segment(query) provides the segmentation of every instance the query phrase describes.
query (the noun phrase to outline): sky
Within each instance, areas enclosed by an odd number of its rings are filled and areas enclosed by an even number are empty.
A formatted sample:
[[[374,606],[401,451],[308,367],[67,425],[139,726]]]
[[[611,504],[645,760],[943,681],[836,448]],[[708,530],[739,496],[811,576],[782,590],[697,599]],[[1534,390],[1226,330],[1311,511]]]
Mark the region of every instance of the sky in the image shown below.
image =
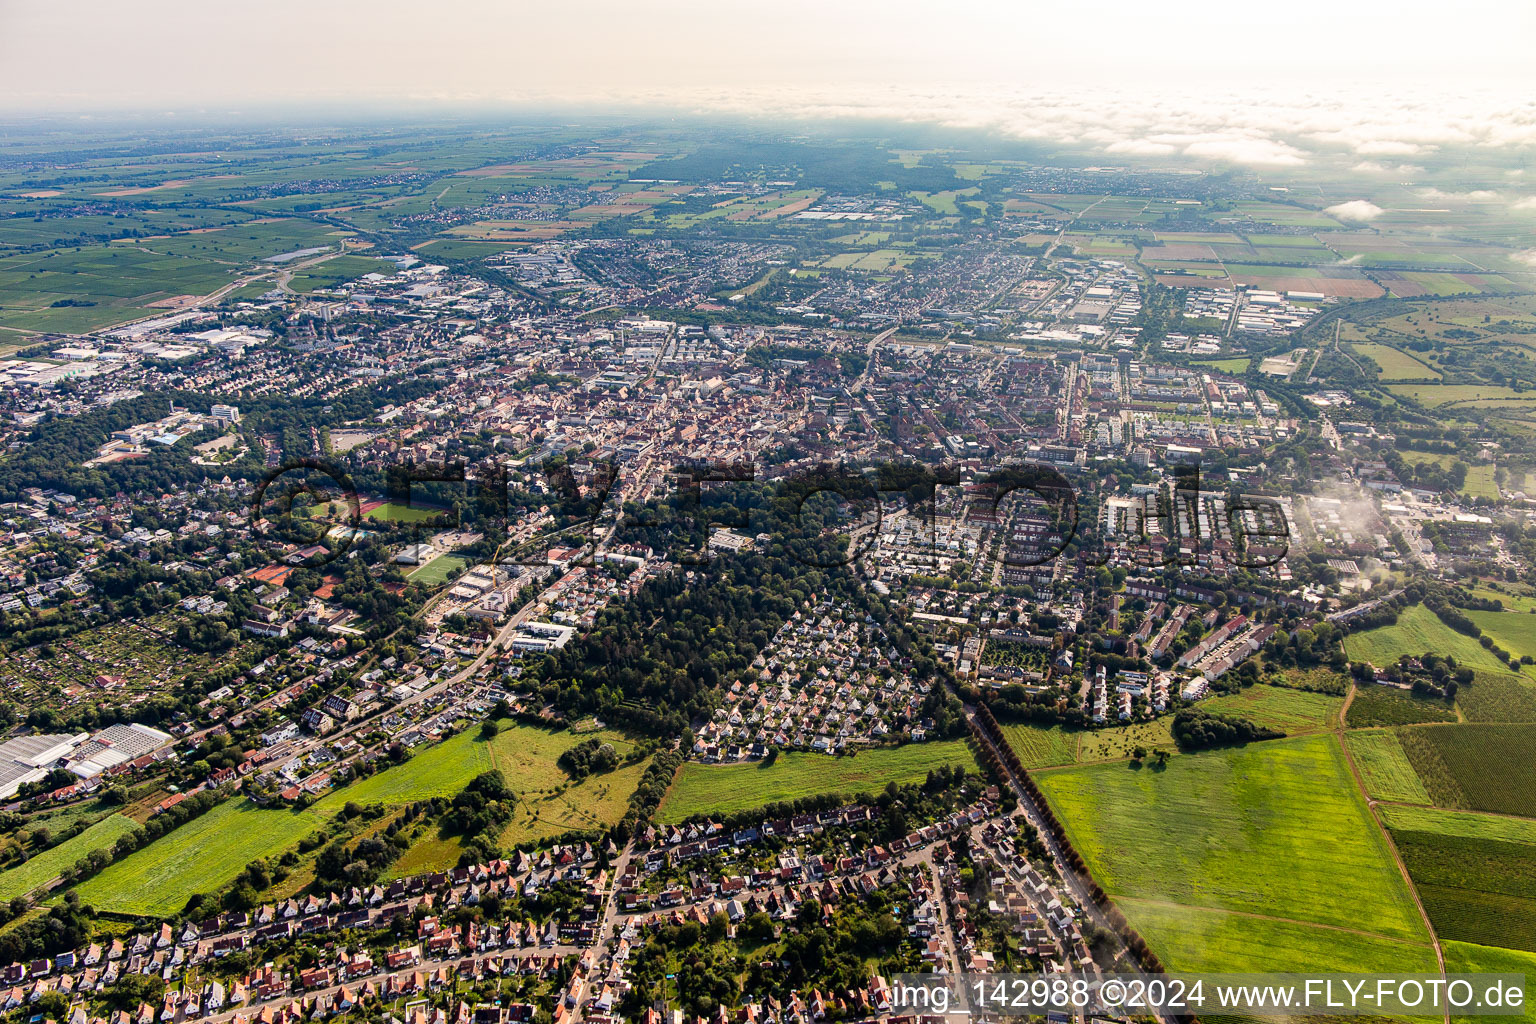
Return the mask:
[[[1316,150],[1340,149],[1388,175],[1413,167],[1414,156],[1444,145],[1536,146],[1535,5],[1527,0],[1464,0],[1453,7],[1419,0],[1294,0],[1282,5],[1096,0],[1092,5],[1024,0],[776,0],[772,3],[687,0],[573,0],[539,4],[509,0],[261,0],[137,0],[129,5],[82,0],[0,0],[0,117],[135,111],[211,116],[297,109],[454,110],[555,104],[618,111],[641,105],[773,115],[868,115],[978,126],[1026,138],[1055,139],[1127,155],[1192,157],[1284,167],[1307,161]]]

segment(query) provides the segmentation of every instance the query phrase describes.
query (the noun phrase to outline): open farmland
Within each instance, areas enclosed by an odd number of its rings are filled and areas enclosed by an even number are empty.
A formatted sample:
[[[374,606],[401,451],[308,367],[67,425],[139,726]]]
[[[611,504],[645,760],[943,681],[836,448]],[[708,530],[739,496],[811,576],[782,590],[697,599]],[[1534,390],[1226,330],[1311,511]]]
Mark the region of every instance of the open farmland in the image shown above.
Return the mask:
[[[137,830],[139,826],[131,819],[121,814],[114,814],[94,824],[76,836],[34,856],[22,864],[0,873],[0,901],[7,901],[15,897],[27,895],[55,878],[61,870],[71,867],[94,850],[111,848],[118,839]]]
[[[1283,964],[1291,969],[1344,967],[1339,928],[1362,934],[1377,945],[1393,939],[1416,947],[1429,941],[1411,897],[1349,771],[1336,737],[1322,734],[1177,757],[1162,770],[1114,765],[1046,770],[1035,776],[1097,882],[1122,903],[1134,927],[1145,930],[1154,948],[1176,966],[1239,970],[1243,953],[1224,961],[1218,945],[1194,964],[1181,951],[1203,946],[1201,932],[1224,918],[1186,912],[1195,907],[1283,920],[1297,940]],[[1176,908],[1179,913],[1141,915],[1144,909]]]
[[[1492,612],[1488,611],[1467,610],[1466,614],[1483,632],[1489,636],[1502,648],[1519,657],[1529,655],[1536,658],[1536,614],[1519,611]]]
[[[1424,804],[1430,803],[1431,799],[1420,778],[1410,762],[1397,732],[1392,730],[1352,731],[1344,736],[1344,741],[1367,792],[1371,797],[1380,800]]]
[[[1507,672],[1505,665],[1473,639],[1448,627],[1431,611],[1422,605],[1414,605],[1402,610],[1396,623],[1349,635],[1344,638],[1344,650],[1351,661],[1365,661],[1378,666],[1392,665],[1404,654],[1416,657],[1431,652],[1454,658],[1458,666],[1469,667],[1477,671]]]
[[[1512,950],[1454,941],[1445,941],[1441,944],[1447,973],[1484,973],[1523,974],[1527,977],[1526,998],[1523,1012],[1517,1015],[1500,1018],[1512,1024],[1519,1022],[1536,1022],[1536,1001],[1531,998],[1533,991],[1531,979],[1536,978],[1536,954],[1520,950]],[[1487,1020],[1486,1016],[1451,1016],[1452,1024],[1476,1024]]]
[[[1117,898],[1117,904],[1169,970],[1195,972],[1284,972],[1310,970],[1352,973],[1437,973],[1435,955],[1427,940],[1423,943],[1384,938],[1349,930],[1326,929],[1285,920],[1132,898]]]
[[[1467,721],[1474,722],[1536,722],[1536,681],[1508,673],[1480,673],[1475,674],[1473,683],[1459,688],[1455,701]]]
[[[1410,817],[1397,817],[1391,827],[1393,839],[1438,935],[1448,939],[1536,951],[1536,822],[1523,822],[1524,830],[1506,827],[1498,837],[1478,833],[1455,819],[1472,816],[1457,813],[1420,811]]]
[[[1203,702],[1200,706],[1207,711],[1244,718],[1257,724],[1293,734],[1328,726],[1335,723],[1344,698],[1260,684],[1255,684],[1235,694],[1219,696]]]
[[[1408,747],[1409,757],[1433,795],[1436,791],[1429,774],[1438,777],[1442,769],[1449,779],[1450,805],[1523,816],[1536,816],[1536,747],[1536,725],[1531,724],[1443,725],[1411,731],[1429,747],[1426,751]],[[1458,791],[1465,801],[1453,801]]]
[[[237,795],[113,865],[81,884],[76,890],[84,902],[107,912],[157,917],[174,917],[194,893],[213,894],[229,883],[252,861],[281,854],[324,825],[326,817],[316,812],[261,808]]]
[[[851,757],[836,757],[806,751],[782,754],[770,765],[755,763],[716,766],[685,763],[657,812],[657,821],[678,822],[694,815],[723,814],[825,793],[852,795],[877,792],[892,782],[903,784],[923,781],[932,769],[959,765],[976,771],[973,755],[964,740],[952,740],[909,744],[902,747],[870,750]]]
[[[1060,766],[1076,763],[1079,732],[1069,731],[1059,725],[1045,727],[1027,723],[1010,723],[1002,726],[1009,745],[1026,769]]]

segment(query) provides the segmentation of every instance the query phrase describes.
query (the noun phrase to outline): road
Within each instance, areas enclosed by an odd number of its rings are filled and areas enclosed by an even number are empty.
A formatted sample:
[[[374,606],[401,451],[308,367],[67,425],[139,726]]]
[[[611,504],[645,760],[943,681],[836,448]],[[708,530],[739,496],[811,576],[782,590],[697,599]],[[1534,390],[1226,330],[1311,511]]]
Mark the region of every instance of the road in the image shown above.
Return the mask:
[[[1039,808],[998,753],[1026,819],[1037,831],[1051,858],[1054,868],[1081,909],[1083,916],[1116,936],[1116,970],[1122,973],[1145,974],[1126,947],[1117,930],[1113,928],[1092,897],[1088,881],[1071,868],[1057,838],[1045,824],[1045,820]],[[977,733],[987,745],[996,750],[996,745],[977,718],[974,706],[966,704],[964,709],[967,716],[977,726]],[[1158,1021],[1167,1021],[1166,1015],[1157,1014]]]

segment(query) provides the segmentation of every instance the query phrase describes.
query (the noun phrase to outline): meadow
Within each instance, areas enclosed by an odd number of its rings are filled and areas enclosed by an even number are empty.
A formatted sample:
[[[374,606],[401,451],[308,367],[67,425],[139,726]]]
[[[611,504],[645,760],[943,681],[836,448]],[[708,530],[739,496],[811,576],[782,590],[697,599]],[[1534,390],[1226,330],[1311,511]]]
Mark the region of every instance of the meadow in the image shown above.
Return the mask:
[[[1500,1018],[1513,1024],[1520,1021],[1536,1022],[1536,987],[1530,979],[1536,978],[1536,954],[1524,951],[1511,950],[1455,941],[1443,941],[1442,946],[1446,972],[1454,973],[1524,974],[1527,979],[1525,1004],[1522,1014]],[[1484,1016],[1451,1016],[1452,1024],[1477,1024],[1488,1019]]]
[[[326,817],[313,811],[296,812],[282,809],[263,809],[242,797],[234,797],[86,880],[76,890],[83,902],[103,911],[153,917],[172,917],[181,911],[193,893],[214,893],[230,883],[251,861],[281,854],[324,826]]]
[[[1162,771],[1119,764],[1041,771],[1036,779],[1098,883],[1114,897],[1184,908],[1199,907],[1364,932],[1379,938],[1427,942],[1427,936],[1410,895],[1357,788],[1336,738],[1329,733],[1176,757]],[[1296,961],[1296,967],[1331,964],[1338,933],[1328,927],[1313,929],[1309,959]],[[1125,908],[1134,925],[1142,926],[1128,901]]]
[[[423,505],[410,505],[393,502],[385,502],[370,509],[363,514],[365,518],[394,522],[421,522],[435,519],[446,510]]]
[[[1378,800],[1423,804],[1431,803],[1431,799],[1420,778],[1410,762],[1396,730],[1374,730],[1366,732],[1351,732],[1345,735],[1344,741],[1368,794]]]
[[[700,814],[721,814],[749,810],[770,803],[829,793],[853,795],[878,792],[891,782],[902,784],[923,781],[932,768],[958,766],[976,771],[975,760],[965,740],[948,740],[869,750],[848,758],[808,752],[787,752],[766,767],[759,763],[724,765],[684,764],[657,812],[657,821],[672,823]]]
[[[559,786],[550,792],[521,794],[514,818],[501,833],[500,842],[506,846],[547,840],[566,832],[577,830],[603,831],[618,823],[627,811],[629,800],[649,764],[648,758],[603,774],[590,776],[575,785]]]
[[[1069,731],[1059,724],[1048,727],[1025,723],[1005,723],[1002,727],[1009,745],[1026,769],[1031,770],[1038,768],[1073,764],[1077,762],[1077,751],[1080,732]]]
[[[77,887],[84,901],[109,912],[149,916],[170,916],[180,911],[193,893],[214,893],[225,887],[250,861],[282,854],[327,824],[349,802],[395,806],[458,793],[475,775],[498,767],[522,802],[533,803],[563,787],[570,780],[556,762],[561,752],[592,735],[613,743],[622,756],[634,745],[613,732],[578,734],[504,723],[496,738],[486,741],[473,729],[421,750],[407,761],[323,797],[305,811],[263,809],[242,797],[235,797],[101,872]],[[620,788],[626,803],[632,787],[627,768],[599,777],[608,781],[601,814],[610,816]],[[567,812],[573,821],[592,809],[578,804]]]
[[[1468,609],[1466,613],[1478,627],[1502,648],[1519,657],[1528,655],[1536,658],[1536,614],[1522,611],[1511,611],[1493,612]]]
[[[135,831],[139,826],[132,819],[120,814],[114,814],[94,824],[76,836],[34,856],[22,864],[0,873],[0,901],[8,901],[14,897],[27,895],[53,879],[63,870],[72,866],[92,851],[98,849],[109,849],[118,839]]]
[[[1353,661],[1366,661],[1380,667],[1396,663],[1399,657],[1405,654],[1415,657],[1431,652],[1453,657],[1458,665],[1480,671],[1502,672],[1508,670],[1504,664],[1475,640],[1446,626],[1433,612],[1423,605],[1413,605],[1403,610],[1394,624],[1346,636],[1343,643],[1346,655]]]
[[[1256,683],[1236,694],[1218,696],[1202,702],[1200,707],[1210,712],[1231,715],[1291,734],[1322,728],[1336,723],[1344,698]]]
[[[1404,351],[1379,343],[1356,343],[1351,346],[1357,354],[1371,359],[1380,369],[1379,379],[1386,381],[1438,380],[1443,374]]]

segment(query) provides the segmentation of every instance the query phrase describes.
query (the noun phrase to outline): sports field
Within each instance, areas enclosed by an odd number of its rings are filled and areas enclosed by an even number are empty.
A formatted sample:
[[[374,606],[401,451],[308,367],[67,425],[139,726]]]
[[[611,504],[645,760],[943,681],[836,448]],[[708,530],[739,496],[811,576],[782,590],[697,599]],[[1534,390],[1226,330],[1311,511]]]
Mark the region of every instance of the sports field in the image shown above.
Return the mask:
[[[428,586],[436,586],[446,583],[452,575],[468,565],[468,559],[456,555],[444,554],[437,557],[413,570],[407,577],[412,582]]]
[[[923,781],[931,769],[959,765],[976,771],[975,759],[965,741],[949,740],[870,750],[849,758],[806,752],[792,752],[781,755],[773,764],[749,763],[730,765],[684,764],[658,811],[657,821],[676,822],[697,814],[719,814],[752,809],[766,804],[826,793],[853,795],[880,791],[890,782],[901,784]]]
[[[120,814],[114,814],[94,824],[78,835],[38,854],[22,864],[0,873],[0,901],[6,901],[32,892],[55,878],[61,870],[71,867],[92,851],[98,849],[109,849],[121,837],[135,831],[139,827],[132,819]]]
[[[92,877],[76,888],[83,902],[103,911],[165,918],[180,913],[192,893],[215,893],[230,882],[252,861],[280,854],[323,826],[326,817],[313,811],[297,812],[279,809],[261,809],[243,797],[234,797]]]
[[[1454,657],[1458,666],[1493,672],[1507,671],[1507,667],[1474,639],[1447,627],[1433,612],[1423,605],[1414,605],[1402,610],[1396,623],[1344,637],[1344,650],[1351,661],[1366,661],[1379,667],[1394,664],[1403,653],[1415,657],[1431,652]]]
[[[1429,941],[1410,894],[1358,790],[1334,735],[1321,734],[1176,757],[1162,771],[1117,764],[1041,771],[1035,776],[1099,884],[1114,897],[1170,967],[1186,969],[1240,969],[1250,954],[1239,949],[1264,945],[1251,938],[1230,946],[1209,941],[1208,932],[1247,927],[1226,915],[1240,914],[1284,921],[1283,954],[1271,953],[1273,966],[1294,969],[1349,969],[1351,934],[1366,940],[1374,951],[1392,947],[1391,939],[1408,944],[1404,959],[1414,960]],[[1189,913],[1195,907],[1227,912],[1221,916]]]

